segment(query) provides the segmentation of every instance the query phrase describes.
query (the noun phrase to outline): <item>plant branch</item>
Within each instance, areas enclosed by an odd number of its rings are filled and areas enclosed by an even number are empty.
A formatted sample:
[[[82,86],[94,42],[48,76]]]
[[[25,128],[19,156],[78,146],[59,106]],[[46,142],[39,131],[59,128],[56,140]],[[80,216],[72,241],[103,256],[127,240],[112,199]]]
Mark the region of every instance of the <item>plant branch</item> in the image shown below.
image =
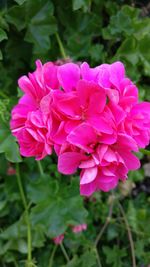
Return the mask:
[[[56,37],[60,50],[61,54],[64,59],[68,59],[67,58],[64,47],[63,46],[62,42],[58,33],[54,34],[56,35]]]
[[[110,222],[111,216],[112,218],[113,206],[113,201],[111,205],[110,204],[109,212],[104,225],[103,226],[100,231],[96,238],[95,243],[94,244],[96,248],[102,236],[105,231],[105,230]]]
[[[66,258],[66,261],[69,262],[70,260],[66,250],[62,243],[61,242],[60,246],[65,258]]]
[[[55,245],[52,251],[51,256],[49,262],[49,267],[52,267],[54,256],[58,246],[56,245]]]
[[[44,174],[43,168],[41,163],[38,159],[37,163],[39,170],[41,176],[45,175]]]
[[[98,252],[97,247],[95,247],[95,251],[98,265],[98,267],[102,267],[101,260],[100,262],[100,257]]]
[[[21,179],[19,165],[17,162],[16,167],[16,171],[17,181],[21,197],[22,201],[25,211],[25,217],[27,228],[27,241],[28,251],[28,255],[27,259],[30,264],[32,261],[32,250],[31,233],[31,227],[29,217],[28,206],[24,192],[24,191]]]
[[[146,155],[150,156],[150,151],[145,149],[142,149],[141,147],[140,152],[143,153],[145,155]]]
[[[126,217],[126,215],[122,206],[119,202],[118,204],[119,208],[124,220],[124,224],[125,223],[128,234],[129,241],[130,243],[131,251],[132,259],[132,263],[133,267],[136,267],[136,260],[135,255],[134,244],[133,240],[132,235],[128,221]]]

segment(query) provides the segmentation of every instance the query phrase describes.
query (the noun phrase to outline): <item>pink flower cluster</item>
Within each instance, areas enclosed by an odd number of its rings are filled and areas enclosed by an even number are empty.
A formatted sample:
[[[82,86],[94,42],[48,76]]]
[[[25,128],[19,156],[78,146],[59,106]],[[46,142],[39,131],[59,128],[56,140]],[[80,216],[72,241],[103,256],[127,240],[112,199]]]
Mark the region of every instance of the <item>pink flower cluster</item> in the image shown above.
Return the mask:
[[[80,171],[80,194],[89,196],[97,190],[108,191],[116,187],[119,180],[126,181],[128,171],[137,169],[141,166],[138,159],[134,154],[139,148],[143,148],[149,144],[150,136],[150,103],[138,101],[138,89],[130,79],[126,77],[124,66],[121,62],[116,62],[112,64],[105,64],[92,68],[85,62],[80,65],[73,63],[68,63],[58,66],[50,62],[43,65],[38,59],[36,63],[37,68],[34,72],[20,78],[18,83],[20,88],[24,93],[19,102],[12,110],[11,128],[13,134],[17,139],[20,146],[20,153],[26,157],[35,157],[38,161],[50,154],[54,150],[58,157],[58,171],[64,174],[73,174],[79,167]]]
[[[72,232],[76,234],[80,233],[86,230],[87,230],[87,224],[83,223],[85,224],[81,224],[70,227],[72,228]],[[53,238],[53,242],[58,245],[59,243],[60,245],[63,241],[65,236],[65,234],[62,234]]]
[[[72,228],[72,232],[75,233],[79,233],[83,231],[87,230],[87,224],[81,224],[79,225],[73,226]]]
[[[58,236],[57,235],[54,239],[53,237],[53,242],[57,245],[58,245],[62,243],[64,238],[64,234],[62,234]]]

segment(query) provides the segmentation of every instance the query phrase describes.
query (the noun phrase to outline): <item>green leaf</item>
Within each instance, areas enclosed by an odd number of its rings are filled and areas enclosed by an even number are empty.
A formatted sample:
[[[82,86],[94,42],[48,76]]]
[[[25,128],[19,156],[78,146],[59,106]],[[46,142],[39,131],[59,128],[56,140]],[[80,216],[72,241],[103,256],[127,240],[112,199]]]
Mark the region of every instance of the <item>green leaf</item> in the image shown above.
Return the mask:
[[[46,199],[51,199],[52,195],[55,196],[58,190],[58,184],[57,180],[51,180],[49,176],[50,175],[45,175],[41,177],[40,177],[36,180],[30,180],[27,186],[28,196],[30,200],[34,203],[38,203],[48,200]],[[40,194],[40,192],[44,192],[44,194]]]
[[[139,13],[139,10],[134,8],[130,6],[124,5],[121,10],[118,11],[116,15],[111,16],[110,20],[110,24],[105,28],[103,30],[103,37],[108,40],[117,36],[119,40],[121,36],[120,34],[127,36],[131,36],[134,32],[134,21],[136,21],[138,17]]]
[[[0,240],[3,240],[4,244],[5,244],[2,251],[0,251],[0,255],[2,255],[6,253],[6,251],[11,250],[15,250],[25,254],[27,253],[27,240],[26,238],[27,228],[24,213],[20,220],[19,220],[12,224],[0,233]],[[32,231],[32,247],[39,247],[43,246],[45,239],[44,233],[42,229],[39,227],[35,227],[31,229]]]
[[[126,253],[125,248],[121,249],[116,245],[114,245],[113,248],[107,247],[108,246],[103,246],[103,251],[106,256],[106,263],[111,264],[111,266],[116,267],[124,267],[122,260],[127,254]]]
[[[90,0],[73,0],[73,10],[77,10],[83,8],[84,8],[84,11],[87,11],[89,7],[90,3]]]
[[[18,31],[19,31],[23,30],[26,26],[26,12],[24,4],[20,6],[15,5],[11,7],[8,11],[6,15],[6,18],[7,22],[14,25]]]
[[[0,60],[4,59],[3,58],[3,57],[1,49],[0,50]]]
[[[139,46],[140,58],[142,62],[144,67],[144,71],[147,76],[150,76],[150,48],[148,44],[149,44],[150,40],[150,36],[145,36],[144,38],[139,41]]]
[[[104,46],[99,44],[94,44],[96,45],[91,46],[90,52],[91,58],[94,62],[99,62],[97,63],[102,62],[104,61],[105,54],[104,50]]]
[[[11,134],[7,128],[3,129],[0,129],[0,153],[5,153],[6,159],[11,162],[20,162],[22,161],[19,151],[18,146],[15,139]]]
[[[13,0],[20,5],[24,4],[27,0]]]
[[[52,14],[53,14],[53,6],[51,2],[43,0],[42,2],[38,0],[37,2],[29,1],[29,3],[27,7],[28,22],[28,26],[27,31],[25,36],[25,40],[34,44],[36,53],[38,52],[43,53],[48,50],[50,49],[50,35],[54,34],[57,30],[57,26],[55,18]]]
[[[80,261],[78,257],[77,256],[76,254],[73,258],[73,259],[70,260],[67,264],[62,266],[63,267],[77,267],[81,266],[80,263]]]
[[[2,29],[0,27],[0,42],[6,39],[8,39],[6,32]]]
[[[120,56],[124,58],[129,61],[132,65],[136,65],[138,63],[139,59],[139,53],[137,53],[138,49],[138,44],[135,38],[131,37],[133,38],[127,38],[123,41],[121,45],[118,49],[116,55],[116,57],[120,57]]]
[[[129,224],[132,228],[133,230],[138,231],[137,215],[136,209],[132,201],[130,201],[128,207],[127,217],[128,217]]]
[[[87,263],[88,263],[88,267],[95,267],[97,262],[97,258],[96,254],[95,249],[93,249],[85,251],[83,255],[80,256],[80,262],[81,260],[80,266],[83,267],[87,267]]]
[[[150,35],[150,30],[149,32],[150,26],[150,18],[142,18],[144,19],[136,20],[135,19],[134,26],[134,37],[138,40],[140,40],[144,38],[145,37]]]
[[[74,183],[70,186],[65,185],[65,189],[61,184],[59,191],[53,192],[53,194],[49,194],[43,201],[39,202],[36,206],[32,208],[31,213],[31,218],[32,224],[36,226],[39,225],[42,227],[46,235],[53,237],[57,236],[63,233],[64,233],[68,226],[68,225],[72,224],[72,225],[85,223],[86,218],[87,216],[87,212],[84,207],[83,204],[82,198],[80,196],[78,191],[76,194],[76,189],[74,189],[75,184]],[[39,195],[41,191],[39,187]],[[74,192],[72,191],[75,190]]]

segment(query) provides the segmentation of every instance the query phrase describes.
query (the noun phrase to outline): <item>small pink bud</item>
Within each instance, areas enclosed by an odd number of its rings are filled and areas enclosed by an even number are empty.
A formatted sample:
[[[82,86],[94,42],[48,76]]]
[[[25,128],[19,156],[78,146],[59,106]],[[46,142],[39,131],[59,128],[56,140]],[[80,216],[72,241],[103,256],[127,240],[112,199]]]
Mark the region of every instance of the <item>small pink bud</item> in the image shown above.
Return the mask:
[[[54,238],[53,239],[54,243],[57,245],[61,244],[64,238],[64,235],[62,234]]]
[[[81,232],[87,229],[87,224],[80,224],[82,225],[77,225],[73,227],[72,228],[72,232],[77,233]]]
[[[16,171],[13,167],[9,166],[7,170],[7,175],[12,176],[10,175],[15,175],[16,173]]]

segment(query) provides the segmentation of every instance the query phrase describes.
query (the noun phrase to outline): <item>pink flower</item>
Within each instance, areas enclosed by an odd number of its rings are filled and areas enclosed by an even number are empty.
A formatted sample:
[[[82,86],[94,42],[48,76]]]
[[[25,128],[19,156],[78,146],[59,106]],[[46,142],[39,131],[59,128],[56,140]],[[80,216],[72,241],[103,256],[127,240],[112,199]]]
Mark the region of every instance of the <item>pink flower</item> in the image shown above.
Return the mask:
[[[24,127],[18,131],[13,131],[13,133],[17,138],[20,145],[20,152],[22,156],[29,157],[36,157],[37,160],[41,160],[43,158],[47,155],[50,155],[52,152],[52,146],[53,144],[50,136],[49,135],[49,130],[50,126],[45,123],[43,114],[38,110],[36,111],[29,112]]]
[[[37,60],[36,63],[36,69],[33,73],[29,73],[29,77],[25,76],[22,76],[18,81],[19,86],[22,91],[26,94],[32,97],[37,103],[38,104],[41,99],[50,92],[51,89],[58,89],[59,87],[59,82],[57,77],[57,73],[58,67],[51,62],[48,62],[45,64],[43,66],[40,60]]]
[[[115,62],[112,64],[105,64],[92,68],[85,62],[80,65],[71,62],[57,66],[51,62],[42,65],[40,61],[36,62],[37,67],[35,71],[28,76],[24,76],[19,79],[19,85],[24,94],[12,112],[11,128],[19,143],[21,155],[28,157],[33,156],[39,160],[52,153],[53,147],[58,157],[58,171],[64,174],[73,174],[78,168],[80,171],[80,194],[89,196],[97,190],[108,191],[116,187],[119,181],[126,181],[129,170],[134,170],[140,167],[140,163],[138,159],[134,154],[139,148],[143,148],[149,144],[150,136],[150,103],[138,101],[138,89],[129,78],[126,77],[124,65],[120,62]]]
[[[127,114],[125,119],[122,123],[121,126],[123,131],[124,131],[134,138],[139,148],[143,148],[149,144],[150,136],[150,103],[144,102],[140,103],[135,104]]]
[[[72,228],[72,232],[75,233],[79,233],[86,230],[87,228],[87,224],[81,224],[79,225],[73,226]]]
[[[64,238],[64,234],[62,234],[54,238],[53,239],[54,243],[57,245],[61,244],[62,243]]]
[[[65,174],[71,174],[78,168],[82,169],[80,176],[80,193],[83,195],[90,196],[94,191],[101,190],[106,192],[116,187],[118,183],[119,179],[124,181],[127,177],[128,170],[134,170],[140,167],[140,163],[138,159],[130,151],[137,151],[137,146],[135,141],[129,136],[122,134],[120,134],[116,143],[111,145],[101,145],[97,143],[95,146],[96,148],[87,155],[83,154],[82,150],[78,152],[66,152],[61,154],[58,159],[58,170]],[[85,139],[85,146],[87,146],[88,139]],[[93,143],[95,139],[93,135]]]
[[[82,80],[77,83],[76,91],[66,92],[58,91],[53,91],[52,94],[53,101],[52,106],[52,112],[55,112],[55,115],[60,122],[55,134],[53,135],[53,139],[55,143],[62,143],[62,135],[63,137],[63,142],[67,141],[72,144],[72,135],[74,130],[77,131],[77,127],[79,130],[78,133],[82,139],[82,135],[84,131],[84,124],[86,123],[94,129],[104,134],[103,135],[104,140],[108,136],[116,138],[114,132],[115,128],[113,120],[115,118],[109,114],[105,108],[106,102],[106,95],[104,89],[95,83]],[[107,123],[108,115],[110,123]],[[82,131],[82,134],[79,132]]]
[[[15,175],[16,174],[16,170],[10,165],[7,170],[7,175],[12,176],[10,175]]]
[[[42,67],[42,63],[38,60],[36,62],[37,69],[33,73],[29,73],[29,77],[23,75],[18,81],[19,86],[25,94],[21,98],[18,104],[13,108],[12,113],[12,118],[10,124],[12,130],[12,134],[16,137],[19,143],[20,147],[20,151],[21,155],[26,157],[30,157],[34,156],[38,160],[39,160],[52,153],[52,147],[53,143],[49,134],[51,128],[51,124],[50,119],[47,123],[45,113],[41,112],[40,104],[42,99],[53,89],[59,89],[59,84],[57,76],[57,71],[58,67],[51,62],[46,63]]]

